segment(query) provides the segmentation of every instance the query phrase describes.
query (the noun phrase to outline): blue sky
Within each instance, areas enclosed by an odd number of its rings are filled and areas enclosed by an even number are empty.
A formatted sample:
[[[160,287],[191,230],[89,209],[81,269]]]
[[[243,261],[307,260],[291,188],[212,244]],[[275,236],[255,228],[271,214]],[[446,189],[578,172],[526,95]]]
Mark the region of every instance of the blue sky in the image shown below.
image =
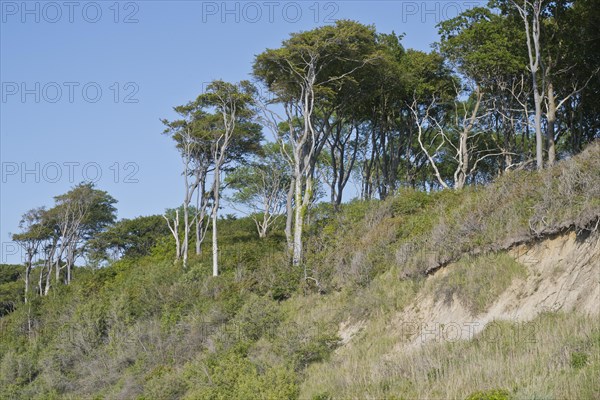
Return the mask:
[[[1,262],[18,262],[20,258],[10,240],[10,233],[17,232],[20,215],[30,208],[52,204],[52,197],[63,193],[82,180],[91,180],[118,200],[118,217],[125,218],[160,213],[181,203],[182,196],[179,158],[170,140],[162,134],[161,118],[173,118],[171,108],[195,98],[207,82],[217,78],[231,81],[248,80],[254,56],[267,48],[277,47],[290,33],[314,28],[341,19],[351,19],[376,26],[379,32],[405,33],[404,46],[427,51],[437,38],[436,23],[483,2],[465,1],[299,1],[232,2],[188,1],[83,1],[2,1],[0,27],[0,81],[2,85],[0,104],[0,154],[2,169],[0,199],[0,241],[2,245]]]

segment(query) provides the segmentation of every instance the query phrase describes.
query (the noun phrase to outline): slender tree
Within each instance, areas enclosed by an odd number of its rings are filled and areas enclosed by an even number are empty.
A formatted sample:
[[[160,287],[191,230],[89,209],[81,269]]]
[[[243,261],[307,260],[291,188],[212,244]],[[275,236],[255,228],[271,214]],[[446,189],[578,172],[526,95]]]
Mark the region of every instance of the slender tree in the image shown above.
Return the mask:
[[[260,127],[250,121],[256,112],[253,108],[256,89],[247,81],[243,81],[237,84],[216,80],[209,84],[205,93],[198,97],[198,104],[214,109],[213,123],[208,125],[206,132],[210,138],[213,168],[212,205],[211,215],[212,223],[212,238],[213,276],[217,276],[219,272],[218,259],[218,232],[217,223],[223,167],[230,160],[243,157],[245,151],[250,151],[253,147],[257,147],[261,137]]]
[[[43,243],[50,235],[50,231],[44,223],[44,218],[45,208],[35,208],[25,213],[22,217],[19,226],[21,232],[12,236],[13,241],[17,242],[24,250],[25,258],[24,262],[25,266],[24,283],[24,302],[27,303],[29,299],[30,285],[30,278],[33,267],[34,256],[38,255]]]
[[[174,107],[174,111],[182,118],[173,121],[161,120],[167,129],[162,133],[170,135],[175,142],[180,153],[183,167],[182,173],[184,184],[184,196],[182,205],[183,217],[183,238],[180,237],[180,218],[178,209],[173,215],[164,217],[175,240],[176,246],[176,261],[182,258],[184,269],[187,265],[189,248],[189,239],[191,227],[195,221],[196,254],[200,254],[202,241],[208,224],[205,221],[205,215],[208,204],[208,200],[205,189],[207,176],[211,169],[213,160],[211,158],[211,141],[205,136],[206,120],[209,117],[197,101],[193,101],[183,106]],[[193,218],[190,217],[190,205],[196,192],[196,212]]]
[[[286,124],[287,131],[281,134],[277,129],[278,139],[289,146],[290,152],[288,157],[292,166],[292,174],[294,186],[294,209],[292,262],[294,266],[300,265],[303,257],[302,235],[307,210],[313,199],[315,186],[314,179],[316,163],[331,131],[332,124],[326,123],[334,113],[334,109],[328,106],[332,94],[353,79],[353,74],[378,57],[374,53],[375,34],[374,29],[351,21],[337,21],[335,26],[328,26],[292,35],[279,49],[269,49],[257,56],[254,65],[254,74],[275,96],[275,101],[281,104],[285,111],[285,117],[280,120]],[[318,125],[317,120],[317,113],[325,123]]]

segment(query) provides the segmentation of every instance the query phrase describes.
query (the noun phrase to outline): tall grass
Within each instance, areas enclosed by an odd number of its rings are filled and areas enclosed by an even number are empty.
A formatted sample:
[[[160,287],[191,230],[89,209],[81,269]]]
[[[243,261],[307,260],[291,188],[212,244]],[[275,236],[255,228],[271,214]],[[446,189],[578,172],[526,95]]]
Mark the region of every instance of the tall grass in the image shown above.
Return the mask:
[[[554,313],[541,315],[529,323],[494,322],[472,340],[440,343],[430,343],[417,350],[385,355],[392,347],[389,342],[391,335],[378,331],[384,325],[366,332],[355,346],[344,353],[334,356],[330,362],[313,365],[308,372],[308,377],[301,387],[301,399],[325,398],[334,399],[463,399],[475,392],[498,390],[507,391],[510,399],[589,399],[600,398],[600,325],[596,318],[570,314]]]

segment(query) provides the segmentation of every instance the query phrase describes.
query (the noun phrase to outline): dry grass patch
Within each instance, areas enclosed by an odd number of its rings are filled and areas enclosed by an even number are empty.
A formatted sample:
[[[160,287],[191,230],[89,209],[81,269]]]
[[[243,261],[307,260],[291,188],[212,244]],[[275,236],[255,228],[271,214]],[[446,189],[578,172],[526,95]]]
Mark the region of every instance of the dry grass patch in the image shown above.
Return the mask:
[[[455,299],[461,302],[474,316],[485,312],[492,303],[508,288],[515,278],[524,278],[527,273],[526,268],[505,252],[500,252],[477,256],[465,256],[456,263],[449,265],[447,273],[439,278],[434,278],[428,286],[436,300],[443,299],[448,305]]]
[[[350,347],[347,353],[340,353],[329,362],[311,367],[307,379],[301,388],[301,399],[405,399],[428,398],[463,399],[477,392],[506,391],[511,399],[569,399],[600,398],[600,388],[598,380],[600,369],[600,327],[597,318],[548,312],[527,323],[493,322],[473,340],[441,343],[430,343],[415,351],[396,354],[392,357],[384,357],[393,347],[383,319],[375,327],[367,329],[363,337],[363,345]]]

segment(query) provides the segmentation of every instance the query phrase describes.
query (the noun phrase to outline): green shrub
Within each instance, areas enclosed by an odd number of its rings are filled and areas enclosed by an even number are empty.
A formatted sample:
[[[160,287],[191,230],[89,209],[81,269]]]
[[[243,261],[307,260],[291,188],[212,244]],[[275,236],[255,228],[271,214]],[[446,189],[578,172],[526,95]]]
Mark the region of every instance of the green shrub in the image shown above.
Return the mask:
[[[579,369],[587,365],[588,363],[588,354],[587,354],[583,352],[574,352],[572,353],[571,354],[570,363],[571,367],[575,369]]]
[[[402,189],[392,198],[392,211],[394,216],[405,215],[411,215],[415,213],[421,212],[431,204],[433,200],[433,196],[426,192],[412,189]]]
[[[242,337],[248,340],[256,341],[262,336],[272,337],[275,329],[280,322],[282,318],[281,312],[275,303],[271,300],[253,295],[243,304],[235,318],[234,324],[236,324]]]
[[[494,389],[485,391],[480,391],[470,394],[472,395],[467,396],[465,400],[508,400],[511,398],[509,392],[505,390],[501,389]]]

